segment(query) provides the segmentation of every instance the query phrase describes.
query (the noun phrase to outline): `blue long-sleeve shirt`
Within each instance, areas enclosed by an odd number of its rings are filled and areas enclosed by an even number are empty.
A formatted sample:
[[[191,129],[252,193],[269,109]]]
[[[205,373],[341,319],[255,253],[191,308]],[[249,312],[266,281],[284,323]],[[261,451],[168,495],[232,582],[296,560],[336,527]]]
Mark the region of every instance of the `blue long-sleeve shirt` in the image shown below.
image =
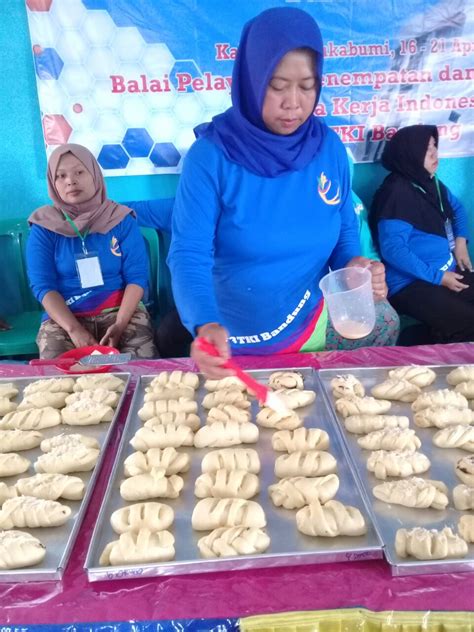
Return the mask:
[[[130,201],[124,202],[124,205],[132,209],[136,214],[139,226],[152,228],[163,231],[167,233],[171,233],[171,219],[174,202],[174,198],[167,198],[163,199],[156,199],[140,201]]]

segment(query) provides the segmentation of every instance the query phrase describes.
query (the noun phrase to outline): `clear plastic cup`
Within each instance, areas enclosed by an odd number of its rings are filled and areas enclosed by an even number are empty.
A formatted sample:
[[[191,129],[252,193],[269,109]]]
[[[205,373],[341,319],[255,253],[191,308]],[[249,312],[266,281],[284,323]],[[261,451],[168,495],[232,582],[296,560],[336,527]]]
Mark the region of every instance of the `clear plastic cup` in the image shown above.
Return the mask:
[[[375,310],[372,289],[370,269],[355,266],[341,269],[329,273],[322,278],[319,285],[325,299],[329,315],[335,330],[343,337],[349,339],[357,339],[365,337],[373,330],[375,323]]]

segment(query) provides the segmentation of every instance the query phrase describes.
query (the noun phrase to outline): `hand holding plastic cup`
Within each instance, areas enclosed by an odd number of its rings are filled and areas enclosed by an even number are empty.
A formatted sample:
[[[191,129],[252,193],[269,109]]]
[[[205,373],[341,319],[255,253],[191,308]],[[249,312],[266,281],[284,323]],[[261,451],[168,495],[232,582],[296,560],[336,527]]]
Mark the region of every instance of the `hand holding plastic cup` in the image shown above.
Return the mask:
[[[375,309],[372,289],[371,274],[369,268],[353,266],[330,272],[321,279],[319,286],[323,294],[327,307],[329,315],[335,330],[343,337],[349,339],[357,339],[365,337],[373,330],[375,323]]]

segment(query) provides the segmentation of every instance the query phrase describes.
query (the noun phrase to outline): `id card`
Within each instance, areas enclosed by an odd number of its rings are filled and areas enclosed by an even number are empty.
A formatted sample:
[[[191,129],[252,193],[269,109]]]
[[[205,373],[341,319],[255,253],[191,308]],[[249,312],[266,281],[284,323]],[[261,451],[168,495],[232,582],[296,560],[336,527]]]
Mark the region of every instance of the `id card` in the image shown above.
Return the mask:
[[[89,253],[85,254],[77,254],[75,258],[76,262],[76,266],[80,282],[83,289],[105,285],[104,284],[100,263],[97,253]]]
[[[455,247],[455,240],[452,225],[451,220],[447,219],[445,221],[445,230],[449,245],[450,251],[453,251]]]

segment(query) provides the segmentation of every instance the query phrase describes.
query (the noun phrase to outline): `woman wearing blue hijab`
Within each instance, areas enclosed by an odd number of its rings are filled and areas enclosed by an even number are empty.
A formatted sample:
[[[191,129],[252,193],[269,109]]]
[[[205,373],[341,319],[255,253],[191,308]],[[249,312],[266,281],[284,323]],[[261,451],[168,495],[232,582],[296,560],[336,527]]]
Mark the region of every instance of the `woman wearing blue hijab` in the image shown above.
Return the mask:
[[[211,358],[192,345],[192,355],[207,376],[218,378],[230,373],[220,366],[231,354],[262,355],[324,349],[328,317],[318,284],[328,270],[353,265],[371,265],[374,294],[386,296],[384,265],[359,256],[358,223],[352,207],[349,170],[345,150],[337,135],[313,114],[320,95],[323,60],[323,44],[318,26],[311,16],[297,8],[275,8],[263,12],[244,26],[233,72],[231,108],[195,130],[197,138],[186,157],[175,203],[169,260],[175,299],[182,321],[193,336],[204,336],[219,348],[222,358]],[[362,340],[364,345],[371,344],[370,336]]]

